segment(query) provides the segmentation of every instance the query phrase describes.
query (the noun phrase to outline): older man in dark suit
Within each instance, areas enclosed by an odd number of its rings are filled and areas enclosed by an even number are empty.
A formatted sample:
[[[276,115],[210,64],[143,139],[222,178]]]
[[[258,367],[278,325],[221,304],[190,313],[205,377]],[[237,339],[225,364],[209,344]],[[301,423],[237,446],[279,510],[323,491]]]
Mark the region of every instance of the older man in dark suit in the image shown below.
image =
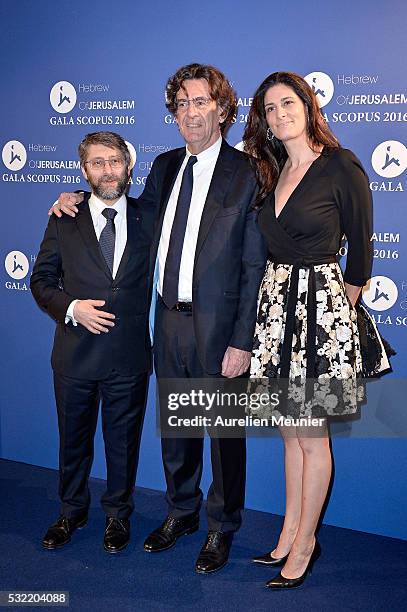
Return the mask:
[[[258,288],[264,271],[266,255],[264,245],[256,224],[256,214],[253,208],[257,192],[256,179],[247,155],[228,145],[222,136],[236,114],[236,96],[229,82],[218,69],[208,65],[190,64],[179,69],[167,82],[167,108],[173,113],[186,146],[156,157],[139,202],[142,209],[158,208],[158,221],[151,250],[150,269],[153,297],[157,299],[154,338],[154,363],[158,379],[237,377],[248,371],[254,331]],[[207,509],[209,532],[195,566],[196,572],[207,573],[219,570],[227,562],[233,534],[240,527],[245,487],[246,446],[244,436],[234,437],[211,436],[211,452],[213,481],[208,492]],[[163,551],[174,545],[179,536],[198,530],[202,494],[200,486],[203,457],[203,438],[162,437],[162,453],[167,486],[168,517],[145,541],[144,548],[149,552]],[[69,204],[80,200],[73,194],[64,194],[62,209],[73,215],[76,207]],[[60,215],[61,202],[54,211]]]
[[[86,524],[90,500],[88,482],[93,456],[93,443],[100,398],[107,468],[107,489],[101,500],[106,516],[104,549],[112,554],[122,550],[129,542],[130,526],[129,518],[133,510],[133,492],[146,399],[148,374],[151,368],[151,348],[148,333],[148,270],[154,211],[150,209],[142,212],[134,199],[125,196],[130,170],[130,155],[125,142],[119,135],[109,132],[100,132],[87,135],[79,148],[82,171],[93,190],[78,207],[78,216],[51,217],[31,276],[31,289],[37,303],[57,321],[52,357],[60,439],[60,479],[61,515],[43,537],[43,546],[48,549],[62,547],[70,541],[72,533]]]

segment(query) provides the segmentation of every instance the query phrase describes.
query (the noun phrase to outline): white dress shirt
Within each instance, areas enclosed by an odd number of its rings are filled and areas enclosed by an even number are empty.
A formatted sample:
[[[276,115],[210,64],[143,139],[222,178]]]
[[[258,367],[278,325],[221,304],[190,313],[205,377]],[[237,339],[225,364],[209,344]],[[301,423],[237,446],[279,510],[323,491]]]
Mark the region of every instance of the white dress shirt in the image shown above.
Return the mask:
[[[115,204],[108,207],[105,203],[92,193],[89,199],[89,207],[96,236],[98,241],[102,231],[107,224],[107,220],[102,213],[105,208],[110,208],[117,211],[114,221],[115,227],[115,245],[113,267],[112,276],[115,278],[124,252],[127,240],[127,200],[124,193]],[[78,300],[73,300],[67,310],[65,321],[66,325],[70,320],[76,327],[77,323],[73,315],[73,310],[75,305]]]
[[[222,143],[221,137],[211,146],[197,155],[197,161],[193,166],[193,188],[182,252],[179,275],[178,296],[179,301],[192,302],[192,282],[194,261],[199,229],[202,215],[209,188]],[[164,217],[157,258],[158,266],[158,282],[157,287],[158,293],[162,296],[164,273],[172,227],[184,170],[191,153],[186,149],[186,156],[180,169],[170,196]]]

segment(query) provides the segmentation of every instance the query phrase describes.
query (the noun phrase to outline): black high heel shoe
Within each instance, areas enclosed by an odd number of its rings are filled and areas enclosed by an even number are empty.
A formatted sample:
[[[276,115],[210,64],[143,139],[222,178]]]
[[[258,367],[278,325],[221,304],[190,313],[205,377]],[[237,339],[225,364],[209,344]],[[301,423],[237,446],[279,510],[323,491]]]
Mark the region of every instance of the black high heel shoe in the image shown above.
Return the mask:
[[[284,564],[288,558],[288,554],[283,557],[279,558],[273,557],[271,553],[272,551],[270,552],[265,554],[265,555],[253,557],[252,560],[253,563],[261,564],[267,566],[271,566],[276,567]]]
[[[292,588],[298,587],[303,584],[307,575],[312,573],[313,566],[316,560],[320,557],[321,553],[321,548],[317,540],[307,566],[303,574],[297,578],[292,578],[292,579],[284,577],[281,572],[271,580],[266,583],[266,587],[271,588],[277,589]]]

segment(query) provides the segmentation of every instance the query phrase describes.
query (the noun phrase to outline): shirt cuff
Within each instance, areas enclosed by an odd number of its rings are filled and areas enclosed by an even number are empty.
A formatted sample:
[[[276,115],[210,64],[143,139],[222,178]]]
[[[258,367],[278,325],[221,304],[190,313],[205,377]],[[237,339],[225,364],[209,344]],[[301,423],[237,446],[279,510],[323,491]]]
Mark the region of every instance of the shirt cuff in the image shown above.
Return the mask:
[[[76,299],[71,302],[67,310],[65,318],[65,324],[68,324],[70,321],[75,326],[79,325],[78,324],[75,318],[73,313],[75,304],[80,300]]]

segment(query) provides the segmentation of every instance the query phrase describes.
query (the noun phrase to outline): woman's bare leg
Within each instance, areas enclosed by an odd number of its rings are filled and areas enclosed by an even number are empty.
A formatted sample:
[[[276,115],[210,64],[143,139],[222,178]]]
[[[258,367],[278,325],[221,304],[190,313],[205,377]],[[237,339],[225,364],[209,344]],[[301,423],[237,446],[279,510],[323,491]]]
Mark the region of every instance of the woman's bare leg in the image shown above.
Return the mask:
[[[286,508],[284,522],[277,546],[272,552],[272,556],[276,558],[284,557],[289,553],[298,530],[301,515],[302,493],[303,452],[298,440],[295,427],[279,427],[284,441],[285,466]]]
[[[329,442],[329,435],[324,424],[325,435],[312,436],[309,430],[305,431],[297,428],[298,442],[303,455],[302,486],[301,514],[298,529],[290,554],[282,571],[283,576],[290,578],[295,578],[300,576],[304,573],[315,544],[315,532],[326,496],[331,476],[332,464],[331,452]],[[323,429],[320,434],[324,433]]]

